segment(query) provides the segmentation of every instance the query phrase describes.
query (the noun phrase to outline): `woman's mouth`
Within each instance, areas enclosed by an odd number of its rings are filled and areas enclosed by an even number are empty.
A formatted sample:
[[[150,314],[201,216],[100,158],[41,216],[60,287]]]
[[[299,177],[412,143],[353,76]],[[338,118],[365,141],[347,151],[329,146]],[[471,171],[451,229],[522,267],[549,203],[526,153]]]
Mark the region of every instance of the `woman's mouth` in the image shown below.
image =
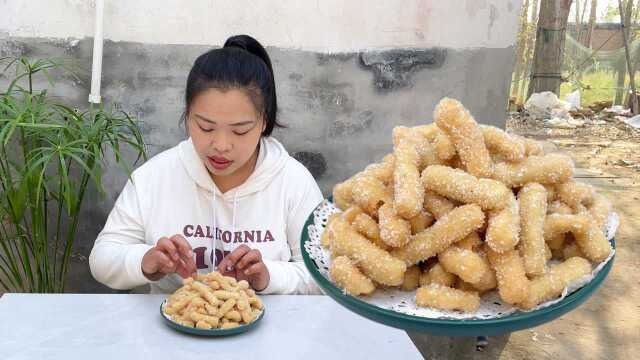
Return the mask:
[[[213,156],[207,158],[212,167],[217,170],[223,170],[229,167],[233,162],[232,160],[229,160],[223,157],[219,157]]]

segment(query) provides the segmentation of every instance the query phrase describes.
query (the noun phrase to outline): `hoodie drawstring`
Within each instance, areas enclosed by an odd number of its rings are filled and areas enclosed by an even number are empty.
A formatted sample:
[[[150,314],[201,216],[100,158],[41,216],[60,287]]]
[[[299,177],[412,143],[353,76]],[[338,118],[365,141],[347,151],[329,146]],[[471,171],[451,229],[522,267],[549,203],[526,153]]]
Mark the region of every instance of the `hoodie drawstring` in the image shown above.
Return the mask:
[[[216,256],[217,245],[218,241],[217,238],[218,230],[217,232],[216,203],[216,192],[214,189],[213,194],[213,224],[214,234],[211,242],[211,246],[213,253],[213,259],[211,267],[211,272],[215,271],[215,266],[218,264],[215,264]],[[234,194],[233,202],[232,223],[232,230],[231,237],[235,236],[236,228],[236,216],[237,202],[238,190],[236,190]],[[224,246],[224,242],[221,243],[222,247],[221,249],[222,257],[221,261],[225,258]]]
[[[236,190],[234,194],[233,206],[232,219],[232,228],[233,232],[232,233],[232,237],[235,236],[236,228],[236,208],[238,191]]]
[[[213,229],[214,233],[213,237],[211,241],[211,248],[213,253],[211,259],[212,259],[211,264],[211,272],[215,271],[216,266],[217,264],[215,263],[217,258],[216,254],[217,248],[217,236],[216,211],[216,192],[214,189],[213,194]],[[224,254],[224,249],[222,249],[222,253]]]

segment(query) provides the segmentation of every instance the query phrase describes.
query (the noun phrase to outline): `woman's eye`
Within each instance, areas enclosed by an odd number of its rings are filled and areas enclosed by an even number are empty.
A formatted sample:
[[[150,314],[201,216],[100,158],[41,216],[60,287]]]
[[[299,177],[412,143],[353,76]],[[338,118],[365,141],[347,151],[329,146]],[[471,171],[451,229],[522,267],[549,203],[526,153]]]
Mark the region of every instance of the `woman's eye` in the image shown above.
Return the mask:
[[[206,129],[200,126],[199,125],[200,130],[204,132],[211,132],[215,129]]]
[[[242,132],[238,132],[234,131],[234,134],[239,135],[239,136],[247,134],[250,130],[249,130]]]

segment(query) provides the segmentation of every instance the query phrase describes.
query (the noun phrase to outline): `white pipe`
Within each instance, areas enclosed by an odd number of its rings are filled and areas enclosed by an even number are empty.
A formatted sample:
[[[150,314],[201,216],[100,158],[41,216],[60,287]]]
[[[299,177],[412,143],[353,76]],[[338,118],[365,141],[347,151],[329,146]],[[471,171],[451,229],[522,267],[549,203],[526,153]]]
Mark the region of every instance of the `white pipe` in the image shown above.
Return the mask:
[[[91,82],[91,90],[88,101],[96,104],[101,102],[101,98],[100,94],[103,48],[103,22],[104,0],[96,0],[95,7],[95,31],[93,45],[92,75]]]

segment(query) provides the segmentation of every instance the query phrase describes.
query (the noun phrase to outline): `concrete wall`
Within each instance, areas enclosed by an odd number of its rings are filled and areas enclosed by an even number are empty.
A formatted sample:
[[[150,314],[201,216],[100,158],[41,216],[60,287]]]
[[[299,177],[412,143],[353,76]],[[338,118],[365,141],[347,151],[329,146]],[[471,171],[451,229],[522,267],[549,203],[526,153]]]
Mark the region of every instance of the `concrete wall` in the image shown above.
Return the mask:
[[[159,44],[221,45],[229,34],[242,33],[253,34],[269,46],[326,52],[344,52],[385,48],[412,47],[419,48],[437,46],[456,48],[504,48],[514,44],[520,1],[472,0],[437,1],[433,0],[382,0],[360,1],[326,0],[318,1],[278,0],[257,1],[253,0],[149,0],[143,1],[105,0],[105,36],[111,40]],[[6,31],[10,36],[33,37],[80,38],[93,36],[94,0],[45,0],[35,1],[1,0],[0,31]]]
[[[508,87],[514,60],[514,47],[521,1],[489,0],[443,1],[341,1],[301,2],[292,0],[252,1],[179,0],[135,1],[108,1],[105,10],[105,37],[102,88],[103,101],[126,110],[143,121],[143,130],[151,155],[177,144],[186,134],[178,125],[187,73],[196,57],[212,47],[220,46],[228,36],[240,33],[253,35],[265,44],[274,64],[281,119],[288,127],[273,134],[293,153],[307,165],[326,194],[330,193],[332,185],[391,151],[391,129],[398,124],[412,125],[430,122],[434,105],[443,95],[460,99],[481,122],[504,126]],[[93,1],[61,0],[38,1],[0,0],[0,55],[24,55],[32,57],[64,57],[74,59],[80,82],[67,78],[58,83],[55,93],[76,106],[84,107],[88,96],[92,53]],[[126,176],[115,168],[105,173],[106,200],[92,192],[86,202],[69,287],[69,291],[106,291],[89,276],[86,259],[94,240],[125,181]]]

